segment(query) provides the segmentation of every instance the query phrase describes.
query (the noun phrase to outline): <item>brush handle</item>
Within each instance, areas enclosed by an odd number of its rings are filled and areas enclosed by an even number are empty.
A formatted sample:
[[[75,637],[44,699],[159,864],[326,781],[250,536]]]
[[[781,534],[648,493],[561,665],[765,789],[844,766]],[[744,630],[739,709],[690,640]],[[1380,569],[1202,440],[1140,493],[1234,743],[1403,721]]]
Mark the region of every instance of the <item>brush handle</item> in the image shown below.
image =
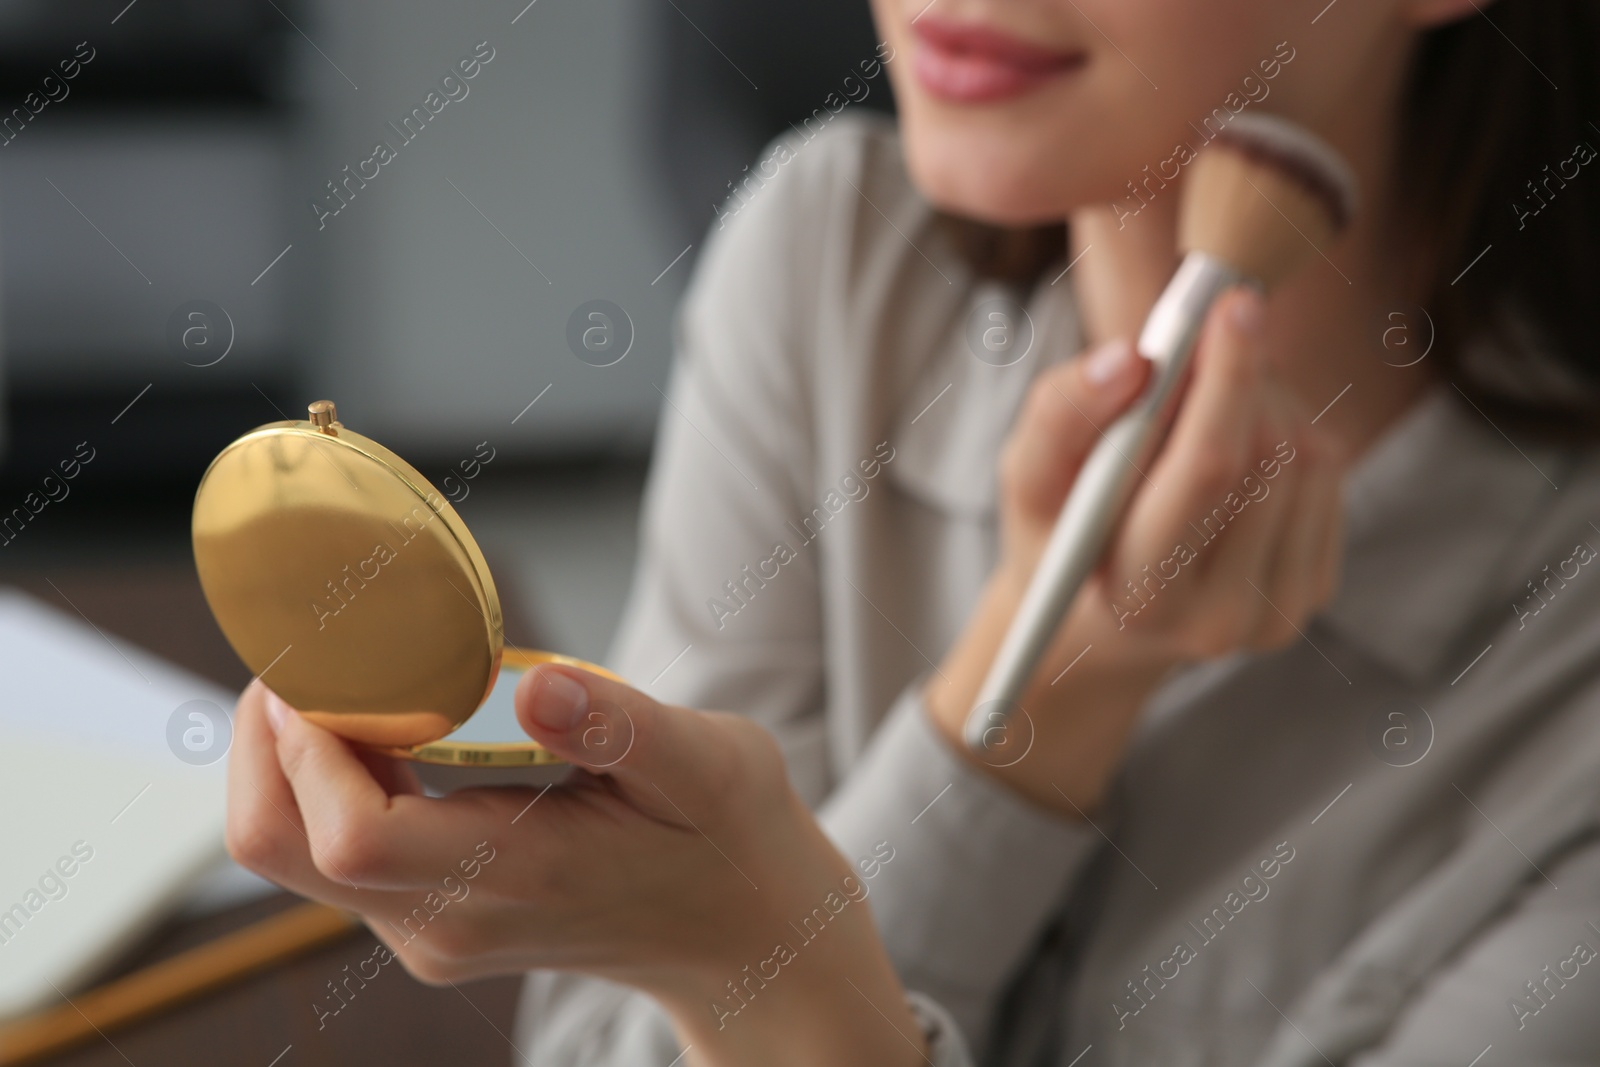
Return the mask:
[[[1155,450],[1163,410],[1189,362],[1207,312],[1225,288],[1242,280],[1237,271],[1204,252],[1189,252],[1152,309],[1138,339],[1137,351],[1152,363],[1152,380],[1134,406],[1105,430],[1080,471],[1064,503],[1039,562],[964,725],[963,736],[970,749],[981,754],[1004,737],[1006,725],[1076,593],[1098,563],[1137,480]]]

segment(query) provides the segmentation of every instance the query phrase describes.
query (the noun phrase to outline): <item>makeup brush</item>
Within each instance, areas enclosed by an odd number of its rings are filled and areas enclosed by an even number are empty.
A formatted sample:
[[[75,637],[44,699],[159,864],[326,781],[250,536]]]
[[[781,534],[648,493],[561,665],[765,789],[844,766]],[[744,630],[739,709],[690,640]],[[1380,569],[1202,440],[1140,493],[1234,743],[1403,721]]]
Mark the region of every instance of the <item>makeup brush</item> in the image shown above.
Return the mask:
[[[1142,468],[1153,454],[1171,419],[1165,406],[1187,367],[1207,312],[1226,288],[1245,281],[1269,291],[1347,227],[1356,208],[1357,188],[1353,172],[1340,155],[1308,131],[1280,117],[1251,111],[1234,117],[1191,164],[1180,201],[1179,246],[1185,258],[1147,317],[1136,350],[1154,365],[1145,394],[1106,430],[1084,464],[1062,508],[1034,574],[964,725],[966,745],[980,753],[1003,743],[1005,727],[1074,596],[1099,561]]]

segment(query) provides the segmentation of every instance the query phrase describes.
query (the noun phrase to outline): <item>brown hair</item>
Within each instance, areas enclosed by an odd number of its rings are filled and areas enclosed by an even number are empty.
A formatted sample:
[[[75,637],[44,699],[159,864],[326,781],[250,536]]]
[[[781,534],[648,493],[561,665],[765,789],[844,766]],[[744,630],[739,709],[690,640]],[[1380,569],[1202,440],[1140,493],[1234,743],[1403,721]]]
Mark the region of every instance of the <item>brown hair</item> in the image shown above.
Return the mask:
[[[1427,33],[1414,56],[1403,108],[1397,164],[1399,215],[1416,220],[1414,233],[1429,248],[1431,272],[1422,299],[1435,319],[1442,370],[1491,415],[1531,431],[1565,436],[1600,433],[1600,348],[1592,310],[1600,294],[1600,164],[1562,175],[1582,143],[1592,163],[1600,146],[1600,89],[1600,11],[1589,0],[1503,0],[1480,13]],[[1522,395],[1508,383],[1533,373],[1541,357],[1566,374],[1567,387]],[[1470,342],[1480,338],[1496,341],[1495,365],[1475,369],[1464,362]]]
[[[1600,308],[1600,19],[1600,6],[1589,0],[1500,0],[1483,10],[1424,34],[1413,55],[1398,120],[1394,170],[1398,181],[1390,209],[1425,260],[1415,292],[1435,326],[1431,355],[1438,371],[1503,428],[1558,439],[1600,436],[1600,323],[1592,309]],[[1062,255],[1065,233],[1060,224],[1025,230],[1007,230],[949,218],[958,245],[980,274],[1027,285]]]

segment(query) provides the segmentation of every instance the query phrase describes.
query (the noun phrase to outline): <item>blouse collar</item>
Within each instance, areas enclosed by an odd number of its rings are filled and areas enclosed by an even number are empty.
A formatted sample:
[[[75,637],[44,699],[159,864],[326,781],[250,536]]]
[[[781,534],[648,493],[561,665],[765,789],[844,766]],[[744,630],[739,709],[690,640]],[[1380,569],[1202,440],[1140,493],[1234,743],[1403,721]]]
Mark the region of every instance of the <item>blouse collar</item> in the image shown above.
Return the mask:
[[[1536,527],[1572,468],[1573,456],[1559,446],[1512,443],[1449,382],[1435,384],[1373,443],[1347,473],[1345,484],[1345,551],[1340,588],[1320,618],[1346,641],[1413,682],[1467,669],[1483,649],[1458,647],[1467,628],[1495,612],[1514,612],[1517,583],[1505,571],[1521,530]]]

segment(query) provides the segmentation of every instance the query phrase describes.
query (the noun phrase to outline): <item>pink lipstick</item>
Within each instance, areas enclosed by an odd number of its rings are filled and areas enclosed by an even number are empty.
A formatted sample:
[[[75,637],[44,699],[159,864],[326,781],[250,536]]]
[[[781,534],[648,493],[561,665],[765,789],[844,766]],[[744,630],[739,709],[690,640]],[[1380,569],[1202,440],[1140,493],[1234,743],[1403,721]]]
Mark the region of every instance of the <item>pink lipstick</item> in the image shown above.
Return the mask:
[[[912,27],[919,43],[913,57],[913,70],[920,85],[933,96],[958,103],[986,103],[1017,97],[1085,64],[1088,56],[1080,50],[1058,50],[1039,45],[977,23],[948,21],[929,14],[915,21]]]

